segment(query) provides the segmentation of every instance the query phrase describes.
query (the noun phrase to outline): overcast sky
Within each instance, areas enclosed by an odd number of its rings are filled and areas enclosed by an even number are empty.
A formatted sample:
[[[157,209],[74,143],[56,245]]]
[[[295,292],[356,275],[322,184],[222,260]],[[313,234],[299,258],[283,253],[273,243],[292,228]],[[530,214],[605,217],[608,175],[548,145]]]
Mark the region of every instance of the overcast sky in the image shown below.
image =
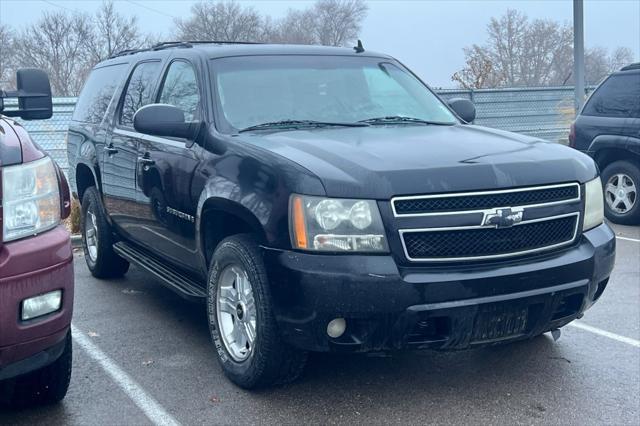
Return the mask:
[[[476,43],[482,44],[486,38],[486,25],[491,17],[501,15],[509,8],[515,8],[525,13],[531,18],[545,18],[570,22],[572,18],[572,0],[494,0],[490,1],[470,0],[434,0],[392,1],[375,0],[369,2],[369,14],[363,25],[361,35],[365,48],[390,54],[406,64],[431,85],[437,87],[455,87],[449,77],[464,65],[463,47]],[[592,0],[585,2],[585,43],[587,48],[601,46],[610,50],[620,46],[628,47],[634,52],[636,61],[640,59],[640,0]],[[143,31],[163,34],[166,39],[171,39],[175,18],[188,16],[191,0],[117,0],[116,5],[119,12],[128,15],[137,15]],[[39,17],[42,11],[67,10],[71,11],[94,12],[102,2],[97,0],[0,0],[0,22],[19,27],[27,25]],[[309,5],[310,1],[283,0],[277,1],[263,0],[259,1],[239,1],[244,5],[251,5],[261,12],[276,17],[282,16],[288,8],[302,8]]]

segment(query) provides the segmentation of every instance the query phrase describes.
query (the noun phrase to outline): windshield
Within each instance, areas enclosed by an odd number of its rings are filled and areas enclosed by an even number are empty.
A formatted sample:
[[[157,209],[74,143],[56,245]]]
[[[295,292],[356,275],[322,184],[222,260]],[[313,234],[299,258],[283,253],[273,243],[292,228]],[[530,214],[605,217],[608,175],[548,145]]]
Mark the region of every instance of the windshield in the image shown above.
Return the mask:
[[[394,63],[382,58],[338,56],[284,56],[257,56],[214,59],[214,82],[217,92],[217,107],[221,113],[222,131],[231,132],[257,125],[290,121],[306,121],[351,123],[378,118],[407,117],[440,124],[455,124],[457,120],[444,104],[424,85],[412,75]],[[416,125],[417,122],[396,120],[405,125]],[[387,124],[395,122],[386,119]]]

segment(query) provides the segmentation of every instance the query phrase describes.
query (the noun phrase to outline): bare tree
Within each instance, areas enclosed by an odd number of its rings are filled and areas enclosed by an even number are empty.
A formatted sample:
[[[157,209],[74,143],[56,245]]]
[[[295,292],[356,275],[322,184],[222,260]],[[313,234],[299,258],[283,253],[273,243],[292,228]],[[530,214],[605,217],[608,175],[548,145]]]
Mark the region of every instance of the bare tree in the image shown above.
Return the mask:
[[[92,20],[93,26],[93,30],[85,41],[86,48],[91,62],[95,64],[105,59],[122,50],[139,48],[146,44],[147,40],[140,33],[136,16],[127,18],[118,13],[115,9],[113,1],[104,1]]]
[[[191,9],[191,17],[176,22],[178,28],[177,37],[182,40],[258,41],[299,44],[317,44],[339,46],[354,42],[361,28],[361,22],[365,18],[368,8],[363,0],[317,0],[310,8],[299,10],[291,8],[283,18],[275,20],[268,16],[262,16],[253,7],[243,7],[234,1],[215,1],[210,0],[194,4]]]
[[[453,75],[452,80],[467,88],[535,86],[546,86],[572,84],[573,53],[572,28],[568,23],[561,24],[555,21],[538,19],[531,21],[523,14],[515,10],[508,10],[501,18],[492,18],[487,27],[488,41],[484,46],[473,45],[464,49],[466,63],[464,68]],[[587,84],[595,84],[609,73],[619,68],[618,64],[631,61],[633,56],[628,48],[619,48],[610,57],[606,49],[596,47],[586,50],[585,57],[586,78]]]
[[[312,10],[300,10],[290,9],[285,16],[278,21],[270,25],[271,31],[265,39],[270,42],[280,43],[301,44],[319,44],[314,29],[316,25],[316,20]]]
[[[64,13],[52,13],[44,12],[40,20],[21,31],[16,42],[21,48],[16,50],[16,62],[21,66],[31,66],[43,69],[48,73],[51,83],[52,91],[55,96],[76,96],[81,88],[88,69],[85,52],[85,42],[91,33],[90,18],[86,15],[77,14],[73,15],[68,15]]]
[[[634,58],[633,52],[630,48],[626,47],[619,47],[614,50],[610,56],[610,60],[609,69],[611,72],[619,69],[633,62]]]
[[[234,1],[208,1],[193,4],[191,8],[191,14],[189,18],[176,20],[178,31],[177,37],[181,40],[208,40],[231,41],[258,41],[262,39],[264,32],[264,20],[253,7],[243,7]]]
[[[15,58],[15,47],[11,29],[8,25],[0,24],[0,84],[6,83],[12,81],[15,66],[14,62]]]
[[[314,4],[313,11],[315,24],[314,28],[316,39],[319,44],[331,46],[343,46],[356,40],[361,29],[361,23],[366,16],[368,7],[363,0],[319,0]]]
[[[464,48],[465,56],[467,59],[465,68],[457,72],[452,76],[452,80],[458,83],[462,88],[469,89],[487,87],[494,87],[500,84],[499,79],[494,71],[492,61],[483,48],[477,45],[473,45],[472,47]]]

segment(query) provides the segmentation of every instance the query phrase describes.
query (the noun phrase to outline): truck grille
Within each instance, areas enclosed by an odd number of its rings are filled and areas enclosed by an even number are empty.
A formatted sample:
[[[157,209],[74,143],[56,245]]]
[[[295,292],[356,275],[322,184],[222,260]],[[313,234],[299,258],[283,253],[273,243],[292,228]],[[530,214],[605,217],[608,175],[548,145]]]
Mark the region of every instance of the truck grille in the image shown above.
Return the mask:
[[[406,255],[409,260],[432,261],[445,261],[468,260],[512,256],[554,248],[573,242],[576,236],[579,223],[579,212],[566,215],[539,219],[519,223],[511,227],[503,228],[476,226],[449,228],[437,228],[417,230],[401,230],[400,232]]]
[[[565,184],[534,188],[525,188],[484,192],[447,194],[404,197],[396,197],[392,202],[394,212],[396,216],[424,215],[433,213],[452,212],[461,212],[508,206],[512,207],[532,205],[561,203],[579,200],[580,196],[580,188],[578,183]]]

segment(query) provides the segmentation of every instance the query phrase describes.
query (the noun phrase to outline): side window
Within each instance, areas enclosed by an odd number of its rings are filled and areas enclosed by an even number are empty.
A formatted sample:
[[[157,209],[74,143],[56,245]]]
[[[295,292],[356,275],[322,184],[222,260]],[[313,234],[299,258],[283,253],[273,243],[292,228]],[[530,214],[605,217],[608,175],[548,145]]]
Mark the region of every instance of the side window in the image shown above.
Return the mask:
[[[169,66],[162,85],[158,102],[172,105],[184,110],[186,121],[193,121],[200,118],[200,98],[196,75],[192,65],[183,61],[175,61]]]
[[[125,91],[119,122],[121,125],[133,127],[133,116],[138,109],[152,102],[153,89],[154,89],[160,69],[160,62],[144,62],[137,65],[132,73]]]
[[[73,115],[72,120],[82,122],[97,124],[101,122],[112,99],[118,86],[122,80],[128,64],[124,63],[98,68],[92,71],[85,84],[78,99]]]
[[[640,99],[640,73],[634,73],[632,74],[621,74],[613,76],[607,79],[590,98],[583,111],[583,115],[610,117],[630,117],[638,115],[638,99]]]

